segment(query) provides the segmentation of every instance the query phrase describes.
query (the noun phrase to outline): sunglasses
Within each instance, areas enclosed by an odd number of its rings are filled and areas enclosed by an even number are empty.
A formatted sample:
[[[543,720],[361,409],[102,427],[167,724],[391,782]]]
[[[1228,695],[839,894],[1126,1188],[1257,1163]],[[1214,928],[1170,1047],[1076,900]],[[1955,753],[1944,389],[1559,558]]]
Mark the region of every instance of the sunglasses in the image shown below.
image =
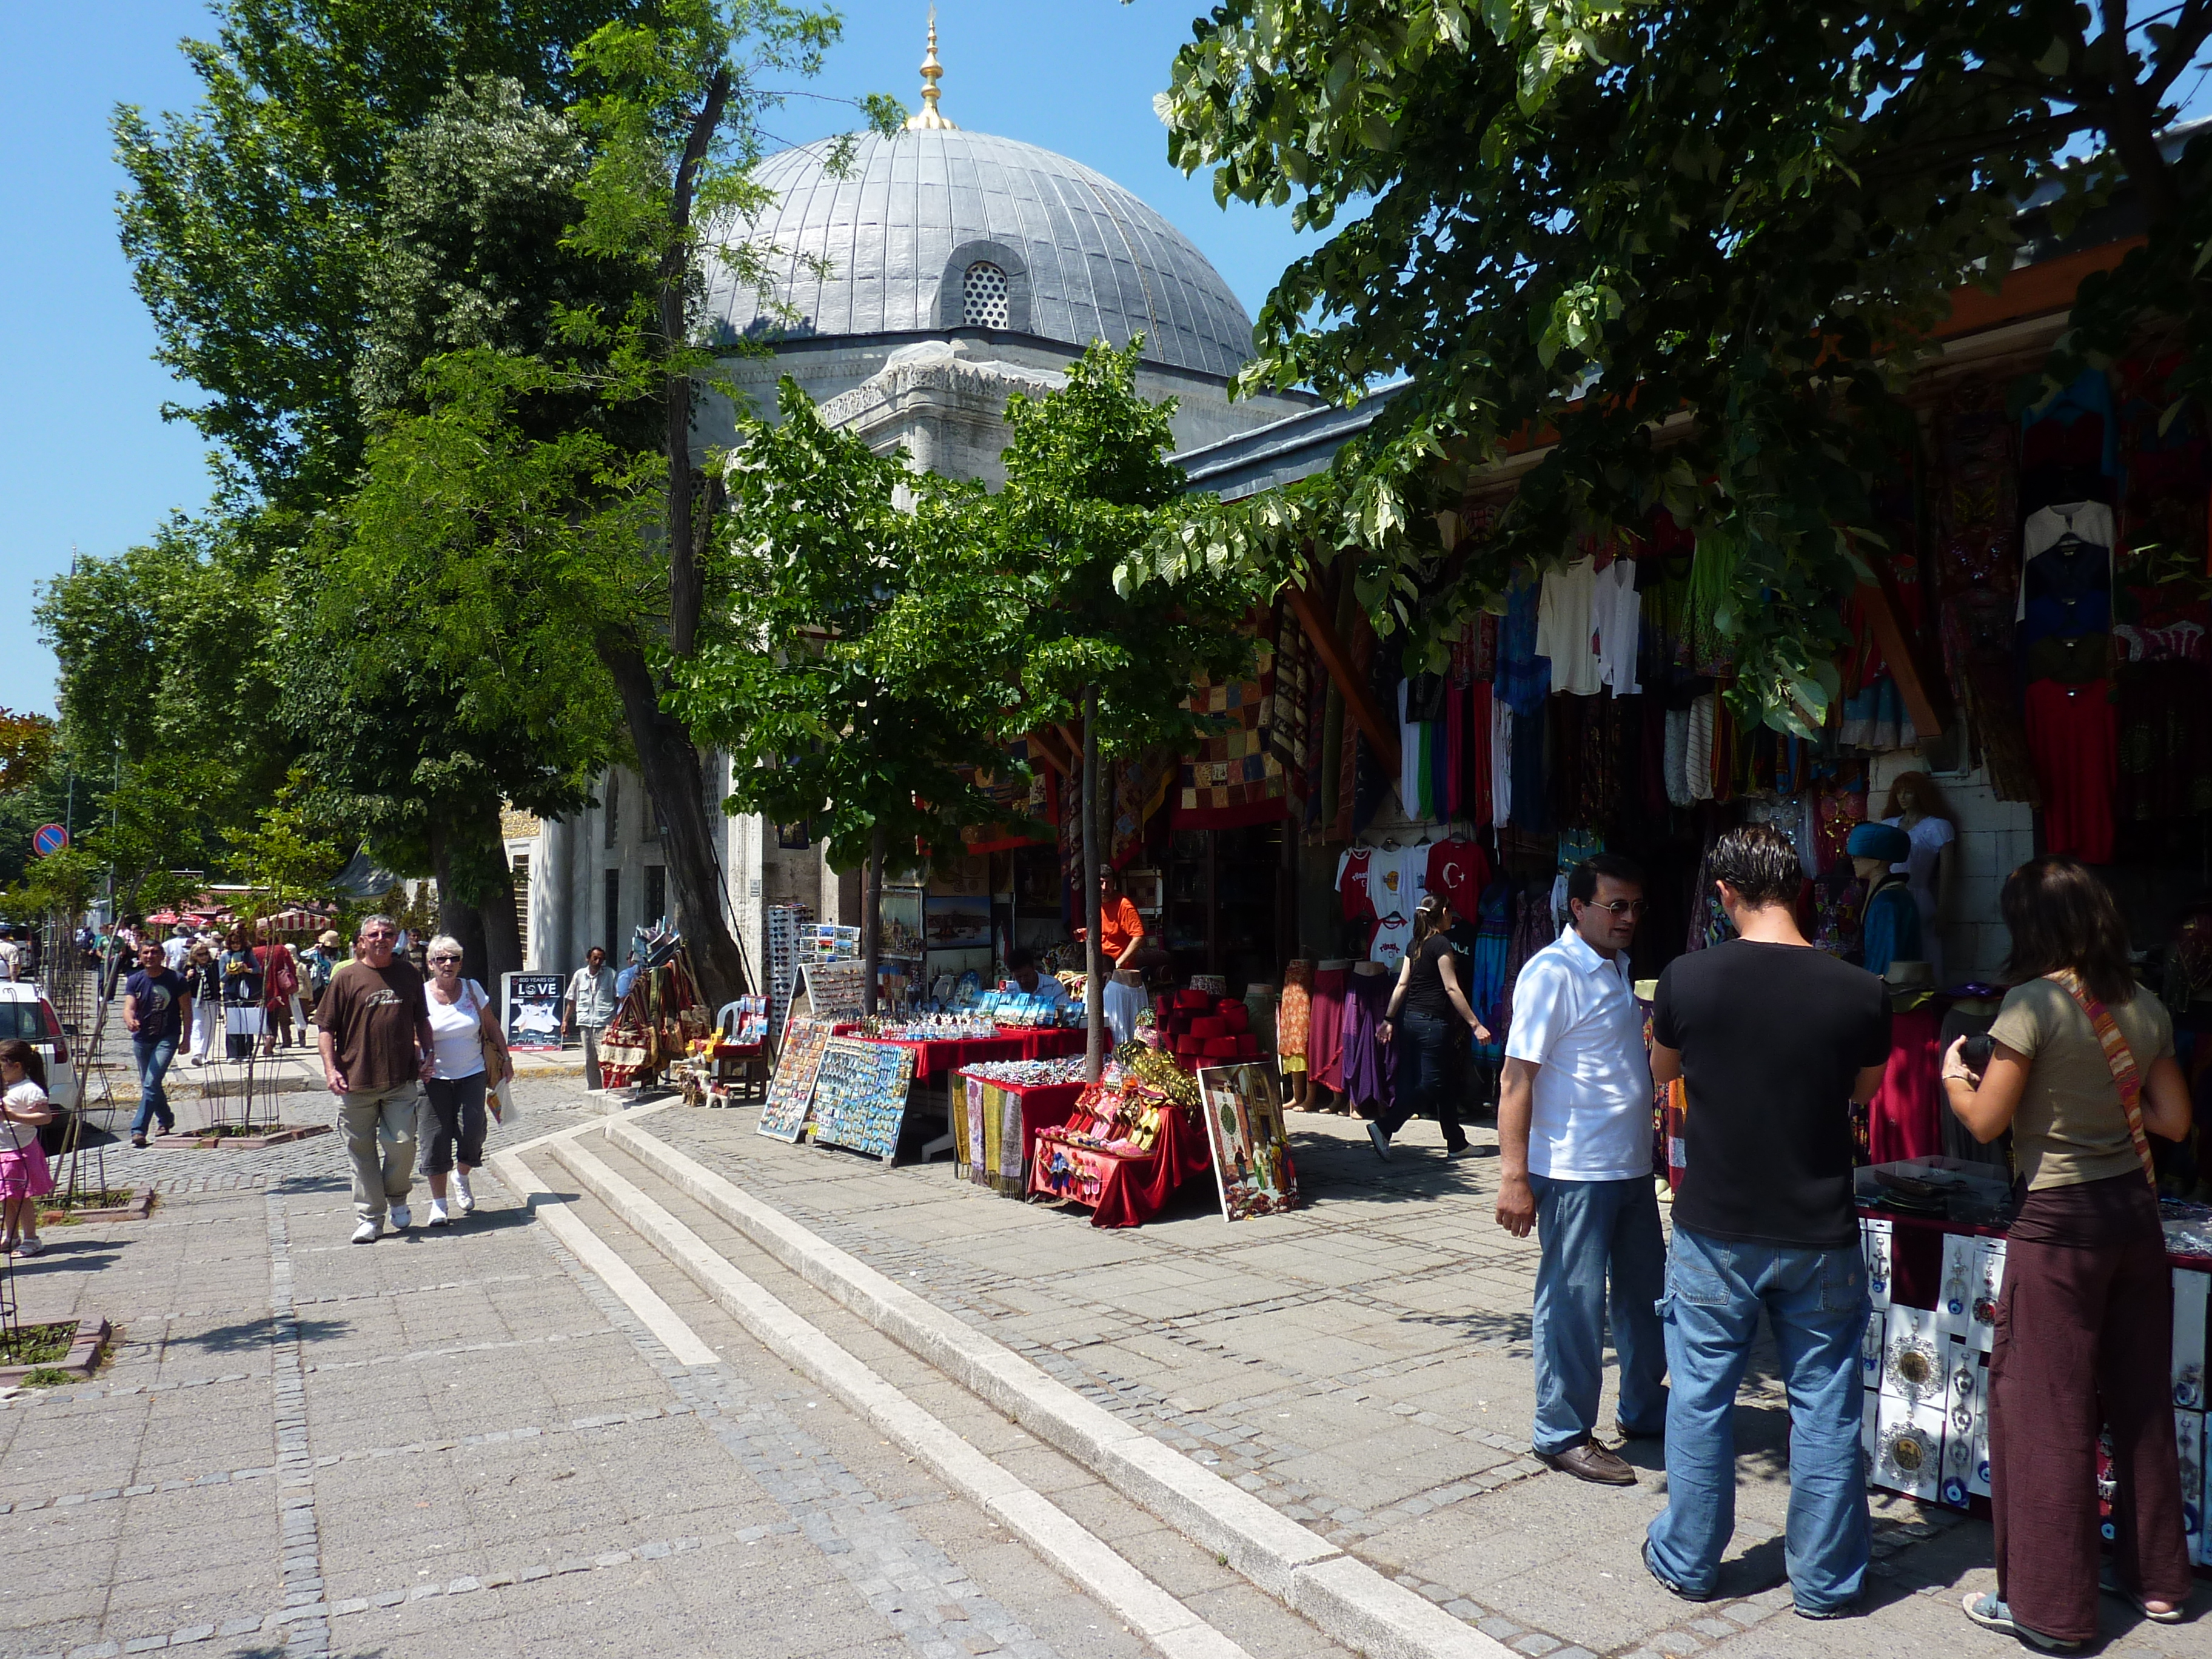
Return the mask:
[[[1616,917],[1641,915],[1648,908],[1648,902],[1641,899],[1634,901],[1616,901],[1601,903],[1592,901],[1583,901],[1586,908],[1603,910]]]
[[[429,957],[428,961],[433,963],[449,963],[460,962],[462,958],[459,955],[447,954],[441,954]]]

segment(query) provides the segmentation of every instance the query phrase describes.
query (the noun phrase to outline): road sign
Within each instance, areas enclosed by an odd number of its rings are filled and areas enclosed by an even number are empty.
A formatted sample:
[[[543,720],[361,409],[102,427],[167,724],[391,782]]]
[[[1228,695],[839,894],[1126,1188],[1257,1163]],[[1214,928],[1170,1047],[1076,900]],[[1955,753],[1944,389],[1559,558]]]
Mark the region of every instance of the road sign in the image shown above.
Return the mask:
[[[49,823],[36,830],[32,838],[33,850],[36,855],[42,857],[58,852],[69,844],[69,835],[64,826],[57,823]]]

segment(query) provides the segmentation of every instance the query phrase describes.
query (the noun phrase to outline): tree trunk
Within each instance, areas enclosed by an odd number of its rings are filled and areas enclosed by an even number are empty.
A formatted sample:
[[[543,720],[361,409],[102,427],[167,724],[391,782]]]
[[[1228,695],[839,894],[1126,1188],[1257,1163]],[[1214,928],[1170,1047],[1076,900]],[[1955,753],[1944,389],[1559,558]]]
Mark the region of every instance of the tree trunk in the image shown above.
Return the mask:
[[[648,665],[636,646],[618,638],[603,638],[596,647],[620,695],[641,779],[653,799],[661,829],[663,854],[674,904],[676,927],[684,937],[702,995],[711,1010],[745,993],[749,977],[740,947],[725,922],[720,872],[708,831],[698,752],[683,726],[663,712]]]
[[[878,1010],[878,975],[880,959],[880,921],[884,855],[884,833],[879,823],[872,831],[863,887],[861,928],[862,961],[864,975],[863,1012],[873,1016]]]
[[[463,975],[482,981],[487,969],[483,917],[475,897],[476,884],[468,878],[469,852],[466,832],[435,817],[428,829],[428,842],[438,896],[438,932],[458,939],[463,950]]]
[[[1099,889],[1100,856],[1097,823],[1097,695],[1095,688],[1086,693],[1083,735],[1080,830],[1085,894],[1086,940],[1086,1024],[1085,1080],[1097,1083],[1103,1072],[1106,1049],[1103,1006],[1104,957],[1101,939],[1103,910]]]
[[[658,304],[664,352],[678,368],[666,377],[664,446],[669,467],[665,525],[671,571],[670,645],[677,656],[690,655],[703,603],[703,571],[698,554],[702,536],[696,513],[696,474],[690,453],[693,392],[690,367],[680,360],[688,347],[688,307],[692,294],[692,252],[688,233],[696,178],[712,148],[732,83],[726,63],[716,70],[692,124],[674,177],[670,210],[672,237],[659,268]]]
[[[523,965],[520,933],[514,900],[513,874],[505,851],[500,805],[495,799],[486,799],[478,809],[479,826],[488,859],[477,896],[483,945],[483,972],[476,976],[495,999],[499,996],[504,974],[520,971]]]

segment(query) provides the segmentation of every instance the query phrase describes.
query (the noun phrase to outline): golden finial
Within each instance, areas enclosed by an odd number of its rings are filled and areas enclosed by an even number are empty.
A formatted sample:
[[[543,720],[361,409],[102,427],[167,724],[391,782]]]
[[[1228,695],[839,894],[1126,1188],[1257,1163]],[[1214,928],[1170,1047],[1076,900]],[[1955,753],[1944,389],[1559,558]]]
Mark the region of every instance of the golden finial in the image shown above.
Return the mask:
[[[927,52],[920,70],[925,82],[921,95],[925,107],[905,124],[908,130],[957,130],[956,125],[942,116],[938,108],[940,91],[937,83],[944,72],[938,56],[934,5],[930,8]]]

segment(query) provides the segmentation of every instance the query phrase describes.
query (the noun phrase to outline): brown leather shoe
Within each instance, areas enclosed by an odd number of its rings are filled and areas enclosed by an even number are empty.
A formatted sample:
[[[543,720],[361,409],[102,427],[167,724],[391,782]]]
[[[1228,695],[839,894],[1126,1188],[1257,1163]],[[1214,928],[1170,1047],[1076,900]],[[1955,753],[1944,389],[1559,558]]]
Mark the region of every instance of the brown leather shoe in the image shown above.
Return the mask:
[[[1554,1454],[1534,1453],[1538,1460],[1550,1468],[1591,1483],[1620,1486],[1636,1486],[1638,1478],[1633,1468],[1613,1452],[1593,1442],[1586,1442]]]

